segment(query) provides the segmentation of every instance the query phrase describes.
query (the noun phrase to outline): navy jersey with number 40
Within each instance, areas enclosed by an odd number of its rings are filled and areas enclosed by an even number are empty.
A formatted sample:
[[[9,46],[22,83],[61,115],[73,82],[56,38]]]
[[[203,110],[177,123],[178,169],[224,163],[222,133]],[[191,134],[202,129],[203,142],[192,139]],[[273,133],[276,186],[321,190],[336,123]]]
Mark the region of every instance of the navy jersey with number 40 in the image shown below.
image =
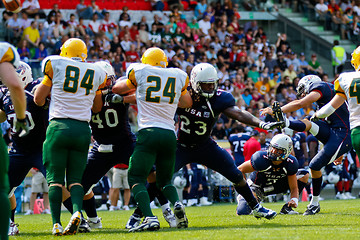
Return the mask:
[[[102,109],[99,113],[93,114],[91,119],[90,124],[92,130],[92,134],[95,140],[100,144],[120,144],[123,142],[133,141],[135,137],[131,130],[128,119],[128,104],[115,104],[104,102]]]
[[[315,102],[319,105],[319,109],[325,105],[330,102],[333,97],[335,96],[335,92],[334,85],[330,83],[322,82],[316,82],[311,85],[309,89],[309,92],[316,91],[322,96]],[[330,123],[330,127],[343,128],[349,128],[349,112],[346,106],[346,103],[344,103],[331,115],[325,119]]]
[[[221,90],[217,90],[216,94],[212,98],[208,99],[201,97],[197,99],[197,95],[193,96],[193,104],[191,108],[181,109],[183,108],[178,108],[177,113],[180,119],[179,125],[178,138],[178,142],[187,146],[194,146],[205,142],[210,136],[210,134],[219,114],[226,109],[230,107],[235,106],[235,100],[233,96],[229,93],[225,92]]]
[[[31,91],[41,81],[37,80],[28,84],[25,89],[26,101],[27,101],[26,116],[28,120],[30,132],[27,136],[21,138],[14,134],[15,132],[14,121],[16,118],[15,110],[10,97],[10,93],[7,88],[2,88],[0,99],[0,108],[6,113],[8,122],[10,123],[12,130],[13,144],[10,152],[23,153],[27,153],[37,151],[42,151],[42,146],[45,139],[46,129],[48,125],[48,111],[36,105],[33,100],[34,97]]]

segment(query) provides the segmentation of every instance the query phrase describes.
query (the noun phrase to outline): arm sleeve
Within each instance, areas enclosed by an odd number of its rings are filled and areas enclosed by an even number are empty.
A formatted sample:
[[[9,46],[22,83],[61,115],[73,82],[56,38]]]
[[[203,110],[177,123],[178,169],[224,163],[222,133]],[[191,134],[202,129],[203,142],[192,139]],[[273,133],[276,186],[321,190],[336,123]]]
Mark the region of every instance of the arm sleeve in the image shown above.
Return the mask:
[[[127,85],[130,89],[133,89],[137,87],[137,82],[135,76],[135,70],[133,69],[131,69],[128,74]]]
[[[187,75],[186,79],[185,84],[181,91],[181,96],[185,95],[187,91],[187,88],[189,84],[189,78]]]

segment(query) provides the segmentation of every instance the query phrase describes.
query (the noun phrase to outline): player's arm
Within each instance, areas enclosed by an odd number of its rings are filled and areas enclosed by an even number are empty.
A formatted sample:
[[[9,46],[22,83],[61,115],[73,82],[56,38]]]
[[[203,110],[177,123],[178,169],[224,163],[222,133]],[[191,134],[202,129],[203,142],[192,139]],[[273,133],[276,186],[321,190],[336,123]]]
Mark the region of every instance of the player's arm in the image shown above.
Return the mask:
[[[135,75],[132,70],[129,75],[128,78],[129,79],[122,80],[118,80],[112,89],[112,92],[115,93],[122,95],[122,94],[126,94],[132,91],[137,88],[137,83],[135,77]]]
[[[250,159],[249,161],[247,161],[238,166],[238,168],[244,175],[245,177],[245,173],[250,173],[256,170],[252,167]]]
[[[42,64],[42,72],[44,73],[44,77],[42,81],[37,87],[34,94],[34,100],[35,104],[42,107],[45,106],[48,102],[48,98],[50,95],[52,86],[53,70],[52,66],[51,59],[45,59]]]
[[[346,99],[347,98],[339,94],[336,94],[329,103],[324,106],[314,114],[315,117],[320,118],[325,118],[329,116],[335,112],[337,108],[339,108],[345,101]]]
[[[297,110],[305,107],[315,102],[319,99],[320,99],[321,95],[320,93],[316,91],[312,91],[311,93],[307,95],[303,98],[299,100],[294,100],[287,104],[281,107],[281,110],[285,113],[297,111]],[[263,116],[267,114],[273,115],[273,112],[271,107],[268,107],[260,110],[261,116]]]
[[[280,122],[274,122],[270,123],[268,122],[266,123],[257,118],[248,112],[240,109],[236,106],[231,106],[222,111],[225,115],[233,119],[238,121],[255,127],[259,127],[263,129],[268,130],[281,126],[284,123]]]
[[[186,92],[185,94],[180,97],[178,105],[179,108],[190,108],[192,106],[193,102],[190,94],[188,93],[190,92]]]
[[[290,196],[291,200],[288,202],[288,206],[292,207],[297,208],[298,204],[299,195],[298,188],[297,179],[296,174],[292,174],[294,175],[288,175],[288,181],[290,192]]]
[[[285,113],[292,112],[305,107],[315,102],[322,97],[320,93],[316,91],[313,91],[307,95],[303,98],[299,100],[294,100],[280,108]]]
[[[187,75],[185,82],[185,83],[181,91],[181,96],[179,100],[178,107],[181,108],[190,108],[192,106],[193,102],[190,94],[187,90],[187,88],[189,85],[189,78]]]
[[[6,113],[2,110],[0,110],[0,123],[5,122],[7,120]]]
[[[10,96],[15,109],[17,119],[25,119],[26,115],[25,116],[26,106],[26,100],[24,90],[17,75],[13,65],[9,62],[4,62],[0,63],[0,78],[2,81],[8,88],[10,92]]]
[[[93,105],[91,110],[92,110],[93,113],[97,113],[101,111],[103,104],[102,95],[100,90],[100,93],[96,93],[95,97],[93,101]]]

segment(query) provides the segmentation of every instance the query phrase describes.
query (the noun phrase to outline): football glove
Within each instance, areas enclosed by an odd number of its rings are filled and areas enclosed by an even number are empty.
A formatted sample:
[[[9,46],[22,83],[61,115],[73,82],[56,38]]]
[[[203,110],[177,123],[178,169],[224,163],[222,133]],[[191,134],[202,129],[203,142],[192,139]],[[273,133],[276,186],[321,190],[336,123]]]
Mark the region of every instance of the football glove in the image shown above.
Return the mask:
[[[124,99],[123,97],[117,94],[110,93],[106,95],[105,98],[105,102],[112,103],[123,103]]]
[[[285,127],[285,123],[283,121],[281,122],[266,122],[262,121],[259,123],[259,127],[262,129],[266,130],[270,130],[276,128],[281,128]]]
[[[310,121],[313,122],[319,121],[319,119],[316,114],[316,112],[311,116]]]
[[[15,127],[16,135],[20,136],[18,137],[23,137],[29,134],[30,130],[29,128],[29,124],[26,118],[22,119],[18,119],[18,117],[15,121]]]

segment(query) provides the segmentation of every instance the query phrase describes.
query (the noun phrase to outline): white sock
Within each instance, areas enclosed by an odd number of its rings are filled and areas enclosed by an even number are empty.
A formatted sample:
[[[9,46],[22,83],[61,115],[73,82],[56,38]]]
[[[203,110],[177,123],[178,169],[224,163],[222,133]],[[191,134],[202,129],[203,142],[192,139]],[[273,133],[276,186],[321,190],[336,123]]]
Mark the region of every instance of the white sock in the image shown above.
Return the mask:
[[[168,208],[170,208],[170,206],[169,202],[161,206],[162,212],[166,212],[164,211]]]
[[[316,136],[318,134],[319,130],[319,126],[316,124],[312,122],[311,123],[311,127],[309,131],[312,135]]]
[[[318,206],[319,204],[319,196],[313,196],[311,200],[310,205]]]

